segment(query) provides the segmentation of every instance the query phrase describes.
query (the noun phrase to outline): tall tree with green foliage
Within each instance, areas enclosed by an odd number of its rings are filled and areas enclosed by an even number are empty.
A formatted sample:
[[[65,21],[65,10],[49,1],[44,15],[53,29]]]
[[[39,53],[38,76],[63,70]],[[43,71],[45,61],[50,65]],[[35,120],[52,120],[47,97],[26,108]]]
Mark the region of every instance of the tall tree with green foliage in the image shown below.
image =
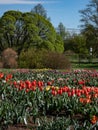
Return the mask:
[[[89,51],[90,47],[94,48],[93,49],[93,53],[96,55],[98,55],[98,0],[90,0],[88,6],[87,4],[86,9],[80,11],[81,15],[81,22],[83,23],[82,28],[82,33],[85,35],[86,39],[87,47]]]
[[[74,52],[75,53],[80,55],[85,56],[88,54],[88,51],[86,47],[86,40],[84,36],[80,34],[76,35],[74,35],[71,37],[66,39],[64,44],[65,52],[69,50]]]
[[[23,49],[26,50],[29,48],[34,47],[38,49],[41,48],[49,49],[51,51],[58,51],[60,47],[59,44],[61,44],[62,48],[62,53],[64,49],[63,44],[61,39],[57,40],[57,35],[55,29],[49,20],[46,19],[42,16],[38,14],[33,14],[30,12],[23,13],[19,11],[16,11],[12,10],[4,13],[0,20],[0,49],[1,51],[8,47],[13,48],[20,54],[20,53]],[[58,47],[58,50],[57,49]],[[61,53],[61,50],[60,51]]]
[[[38,14],[49,20],[51,19],[47,17],[47,12],[43,6],[42,4],[37,4],[36,7],[35,5],[33,9],[31,9],[31,13]]]
[[[36,33],[36,25],[35,27],[33,23],[32,25],[33,21],[33,20],[29,13],[22,14],[24,13],[17,11],[12,10],[14,11],[11,11],[5,12],[1,19],[0,29],[1,28],[0,34],[2,34],[2,37],[0,37],[1,39],[0,43],[3,44],[5,43],[5,46],[2,47],[6,48],[9,47],[15,48],[18,52],[19,54],[21,50],[26,46],[26,47],[29,46],[32,40],[32,35],[33,37]]]
[[[57,33],[62,37],[63,41],[65,40],[68,34],[68,32],[66,30],[65,25],[64,27],[63,23],[60,22],[57,28]]]

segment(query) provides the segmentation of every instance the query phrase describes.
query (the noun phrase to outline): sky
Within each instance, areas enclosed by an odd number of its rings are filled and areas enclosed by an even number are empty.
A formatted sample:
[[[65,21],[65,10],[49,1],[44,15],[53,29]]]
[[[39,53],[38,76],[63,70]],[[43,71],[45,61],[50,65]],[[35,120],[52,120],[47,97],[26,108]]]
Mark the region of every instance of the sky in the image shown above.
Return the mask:
[[[47,16],[50,17],[51,21],[51,22],[55,28],[59,25],[60,21],[65,27],[66,28],[79,29],[81,24],[80,20],[81,18],[81,13],[80,15],[79,10],[81,10],[85,9],[87,4],[89,4],[89,0],[0,0],[0,18],[4,13],[5,12],[9,10],[17,10],[23,12],[30,12],[34,7],[35,6],[40,3],[40,5],[41,3],[47,12]]]

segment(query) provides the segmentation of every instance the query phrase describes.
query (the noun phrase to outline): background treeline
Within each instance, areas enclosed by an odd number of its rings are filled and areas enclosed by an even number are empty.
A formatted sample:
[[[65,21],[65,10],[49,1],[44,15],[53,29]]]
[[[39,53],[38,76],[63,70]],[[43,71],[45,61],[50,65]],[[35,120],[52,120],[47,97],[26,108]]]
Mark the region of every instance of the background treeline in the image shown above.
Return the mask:
[[[51,22],[51,18],[47,17],[47,15],[46,11],[42,5],[40,4],[36,5],[30,12],[23,12],[12,10],[6,11],[0,19],[0,43],[1,67],[12,68],[16,67],[23,68],[67,68],[70,64],[67,58],[65,57],[67,53],[76,54],[81,55],[79,56],[89,58],[90,54],[96,57],[98,56],[98,0],[90,0],[90,1],[85,10],[80,10],[81,16],[82,25],[81,28],[80,33],[76,34],[77,33],[69,33],[64,26],[63,23],[60,22],[57,28],[54,27]],[[11,52],[10,56],[7,55]],[[90,52],[90,48],[91,50],[93,52]],[[15,58],[10,58],[13,57]]]

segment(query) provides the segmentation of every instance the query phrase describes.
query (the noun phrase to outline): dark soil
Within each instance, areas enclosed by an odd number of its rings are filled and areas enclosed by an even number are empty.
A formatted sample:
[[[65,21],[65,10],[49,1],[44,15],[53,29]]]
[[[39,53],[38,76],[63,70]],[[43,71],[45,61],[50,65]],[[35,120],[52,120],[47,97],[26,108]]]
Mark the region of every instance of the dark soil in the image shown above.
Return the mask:
[[[16,126],[9,126],[7,130],[29,130],[29,129],[25,127],[27,126],[18,125]]]
[[[35,128],[38,125],[32,123],[32,124],[30,123],[28,124],[28,126],[25,125],[24,124],[17,124],[17,125],[9,125],[8,128],[2,128],[2,130],[31,130],[32,129],[32,130],[37,130]],[[32,129],[33,127],[34,129]],[[31,129],[30,128],[31,128]]]

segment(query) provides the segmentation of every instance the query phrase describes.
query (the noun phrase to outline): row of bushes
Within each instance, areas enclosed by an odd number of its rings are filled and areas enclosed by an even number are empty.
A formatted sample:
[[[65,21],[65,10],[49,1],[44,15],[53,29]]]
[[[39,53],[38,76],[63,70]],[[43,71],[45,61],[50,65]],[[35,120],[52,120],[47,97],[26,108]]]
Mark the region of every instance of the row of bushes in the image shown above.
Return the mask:
[[[1,67],[8,68],[28,68],[33,69],[40,68],[44,68],[59,69],[69,69],[70,67],[70,63],[69,61],[64,54],[59,53],[55,52],[49,52],[46,50],[40,50],[33,48],[28,49],[28,51],[23,50],[18,57],[17,54],[13,49],[9,48],[5,50],[4,50],[2,54],[2,58]]]

